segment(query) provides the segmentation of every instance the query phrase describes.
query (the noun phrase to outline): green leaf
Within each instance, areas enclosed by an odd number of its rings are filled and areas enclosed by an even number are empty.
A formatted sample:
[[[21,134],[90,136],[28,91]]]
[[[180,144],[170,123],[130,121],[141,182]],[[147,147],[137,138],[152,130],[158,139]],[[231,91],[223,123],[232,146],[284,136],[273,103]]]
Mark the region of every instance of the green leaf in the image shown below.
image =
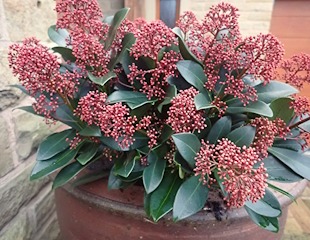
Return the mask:
[[[144,194],[144,209],[147,216],[149,217],[151,216],[150,213],[150,194],[146,194],[146,191]]]
[[[208,94],[203,93],[199,93],[199,94],[195,96],[194,100],[195,104],[197,110],[213,108],[215,108],[213,107],[217,108],[216,106],[212,105],[211,104],[210,98]]]
[[[121,102],[123,102],[127,103],[130,108],[133,109],[137,108],[145,104],[156,102],[153,100],[149,100],[146,96],[145,94],[139,92],[123,91],[116,91],[109,95],[107,102],[110,104]]]
[[[99,145],[98,144],[93,142],[88,142],[90,143],[85,143],[81,149],[79,156],[78,155],[77,160],[80,164],[84,165],[91,161],[96,154],[98,150]]]
[[[79,147],[75,148],[77,149],[70,149],[61,153],[60,153],[45,161],[37,161],[32,171],[30,178],[30,180],[34,180],[45,176],[52,173],[58,169],[68,164],[76,155],[78,153]],[[81,146],[81,142],[79,146]]]
[[[182,182],[179,178],[177,173],[176,172],[174,173],[166,172],[161,183],[160,184],[156,189],[156,190],[151,193],[150,198],[150,214],[154,221],[156,222],[165,215],[172,210],[175,197],[176,194]]]
[[[33,107],[34,106],[23,106],[13,109],[15,110],[16,109],[25,111],[32,114],[43,117],[43,115],[39,114],[36,113]]]
[[[58,107],[55,113],[51,114],[53,118],[75,129],[79,130],[83,129],[83,124],[80,123],[78,118],[77,117],[73,115],[73,113],[69,108],[67,105],[63,104]]]
[[[69,148],[69,144],[66,140],[67,138],[71,139],[72,138],[76,135],[75,131],[73,129],[69,129],[58,133],[55,133],[47,137],[39,146],[37,153],[37,161],[46,160],[51,158],[52,157],[68,148]]]
[[[289,193],[282,189],[277,187],[278,186],[273,185],[269,183],[267,183],[269,188],[273,189],[273,190],[278,192],[286,196],[291,199],[291,200],[296,202],[295,199],[295,197]]]
[[[181,90],[185,90],[191,87],[191,86],[180,74],[178,77],[170,76],[167,78],[167,81],[171,86],[175,86],[179,91]]]
[[[255,87],[258,96],[258,100],[262,101],[266,103],[269,103],[276,99],[290,96],[290,95],[298,93],[297,89],[288,84],[276,81],[271,81],[265,85],[264,83],[261,84]]]
[[[308,180],[310,180],[310,158],[304,154],[294,151],[286,149],[274,147],[270,147],[268,150],[269,154],[270,153],[295,172],[299,175],[307,179]]]
[[[86,165],[82,165],[78,162],[77,161],[68,165],[62,169],[61,170],[54,179],[52,188],[55,189],[61,186],[62,186],[72,179],[74,177],[86,167]]]
[[[162,130],[162,134],[159,136],[158,141],[159,145],[164,143],[168,140],[169,140],[174,131],[172,129],[170,126],[165,124]]]
[[[293,100],[289,98],[280,98],[271,102],[270,106],[269,107],[271,108],[273,112],[273,116],[271,119],[273,120],[277,118],[281,118],[284,122],[288,123],[292,118],[294,114],[294,109],[292,108],[290,108],[290,104]]]
[[[101,77],[97,77],[93,75],[89,72],[88,73],[88,78],[93,82],[101,86],[104,86],[107,82],[113,78],[117,77],[115,76],[117,75],[113,72],[111,71],[109,72],[105,75]]]
[[[250,201],[246,201],[245,204],[246,206],[255,212],[261,215],[269,217],[277,217],[281,215],[281,207],[279,202],[277,199],[270,190],[266,189],[265,192],[265,194],[263,198],[254,203]]]
[[[132,153],[127,154],[125,158],[121,158],[116,161],[113,170],[114,174],[117,175],[121,176],[125,178],[127,178],[133,170],[133,169],[135,165],[135,152],[130,152]]]
[[[114,40],[117,30],[121,24],[122,22],[126,17],[129,11],[129,8],[124,8],[116,12],[114,16],[110,27],[109,30],[107,39],[105,43],[105,49],[108,49],[111,45]]]
[[[169,86],[166,92],[166,95],[163,101],[159,104],[157,108],[158,108],[158,110],[161,114],[163,106],[170,104],[172,99],[177,95],[177,90],[175,86],[173,85],[169,85]]]
[[[226,136],[231,130],[231,124],[232,126],[231,118],[227,116],[225,116],[216,121],[215,123],[212,127],[208,135],[207,139],[211,144],[215,144],[217,141],[218,140]]]
[[[109,190],[114,189],[123,189],[131,185],[131,182],[126,182],[121,179],[122,178],[114,174],[114,172],[113,167],[110,172],[110,174],[108,180],[108,188]]]
[[[60,46],[65,47],[67,46],[67,41],[65,40],[69,38],[69,34],[67,30],[59,28],[56,31],[56,25],[53,25],[49,27],[48,31],[48,35],[51,40],[56,43]]]
[[[108,68],[112,71],[117,63],[121,62],[121,60],[123,57],[126,51],[130,49],[133,44],[135,43],[136,39],[133,33],[129,33],[125,34],[124,38],[123,38],[121,46],[122,46],[122,49],[115,58],[110,61],[108,65]]]
[[[73,187],[75,187],[86,184],[92,182],[96,181],[97,180],[105,178],[109,176],[108,172],[101,171],[97,172],[93,172],[93,171],[91,172],[86,174],[82,176],[75,180],[72,184]]]
[[[248,147],[252,144],[253,141],[255,136],[256,130],[254,127],[250,126],[243,126],[236,129],[229,133],[226,137],[233,142],[238,146],[241,147],[245,146]]]
[[[242,103],[234,101],[227,101],[228,108],[227,109],[227,113],[235,114],[238,113],[247,113],[245,112],[254,113],[262,116],[271,117],[273,116],[273,112],[269,106],[265,103],[261,101],[252,102],[245,106],[242,105]]]
[[[297,174],[284,164],[277,159],[271,155],[268,156],[268,157],[263,160],[264,166],[267,170],[268,175],[268,179],[279,182],[294,182],[301,181],[303,178]]]
[[[11,85],[7,85],[10,87],[16,88],[23,92],[25,94],[29,96],[30,94],[28,90],[25,90],[27,89],[23,86],[19,84],[13,84]]]
[[[172,137],[177,149],[183,158],[186,160],[190,167],[194,168],[195,164],[195,158],[200,149],[201,145],[201,144],[198,138],[194,134],[190,133],[180,133],[176,134],[173,134]]]
[[[160,151],[156,150],[150,153],[148,157],[148,161],[150,165],[145,168],[143,172],[143,182],[146,193],[148,194],[152,192],[158,187],[161,182],[163,178],[166,166],[166,162],[167,162],[164,158],[163,154]]]
[[[190,216],[196,213],[201,210],[204,206],[208,197],[209,189],[199,180],[199,176],[193,176],[183,182],[178,191],[176,195],[173,207],[173,217],[174,221],[178,221]]]
[[[177,35],[178,39],[179,47],[182,57],[186,60],[191,60],[200,64],[201,65],[202,65],[201,63],[197,58],[189,49],[185,42],[183,37],[183,33],[180,28],[176,27],[171,30]]]
[[[96,137],[100,137],[102,136],[101,131],[99,127],[94,125],[88,125],[78,133],[82,136],[87,136],[92,137],[90,136]]]
[[[297,152],[302,150],[302,143],[300,142],[296,139],[285,139],[287,140],[281,139],[276,139],[273,144],[272,146],[275,147],[284,148],[292,150],[297,151]]]
[[[180,73],[187,82],[202,92],[206,92],[204,85],[207,80],[207,78],[204,72],[202,67],[198,63],[188,60],[180,60],[176,65]]]
[[[76,61],[76,57],[72,54],[72,49],[65,47],[53,47],[52,50],[57,53],[61,54],[62,58],[66,61],[74,62]]]
[[[263,216],[255,212],[246,206],[244,206],[251,219],[252,219],[255,224],[264,229],[269,231],[277,233],[279,230],[279,226],[278,219],[275,217],[269,217]]]

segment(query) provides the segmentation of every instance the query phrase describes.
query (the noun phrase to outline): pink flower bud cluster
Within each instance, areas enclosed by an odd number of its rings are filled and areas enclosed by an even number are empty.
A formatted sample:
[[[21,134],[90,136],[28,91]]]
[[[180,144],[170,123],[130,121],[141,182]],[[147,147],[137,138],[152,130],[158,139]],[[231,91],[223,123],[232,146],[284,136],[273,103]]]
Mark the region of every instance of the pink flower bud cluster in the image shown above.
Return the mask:
[[[59,97],[51,97],[55,94],[59,94],[62,98],[64,96],[73,97],[73,95],[77,90],[77,86],[79,83],[80,74],[76,72],[72,73],[68,71],[62,74],[59,71],[60,66],[55,55],[50,52],[48,48],[40,44],[38,40],[34,38],[29,38],[24,40],[22,44],[15,44],[11,45],[8,57],[10,66],[15,76],[18,76],[20,82],[25,88],[37,101],[34,105],[34,109],[40,114],[44,115],[47,119],[51,118],[51,114],[57,110]],[[50,102],[43,93],[49,94],[51,98]]]
[[[293,101],[290,104],[290,108],[295,110],[294,111],[295,115],[302,118],[304,115],[309,113],[310,107],[309,99],[307,97],[299,96],[295,96]]]
[[[167,77],[176,75],[176,63],[180,58],[180,54],[173,51],[169,52],[164,52],[161,60],[156,60],[155,64],[155,68],[147,70],[139,69],[134,63],[129,66],[130,73],[127,76],[130,83],[135,87],[135,81],[139,82],[141,86],[136,89],[146,94],[149,100],[154,97],[159,99],[159,100],[163,99],[166,95],[166,90],[168,86]]]
[[[177,96],[172,99],[170,108],[169,109],[167,122],[176,133],[187,132],[192,132],[196,130],[199,132],[208,126],[206,125],[204,116],[204,111],[200,110],[196,110],[194,101],[194,97],[198,94],[198,91],[192,87],[185,90],[181,90]]]
[[[96,91],[90,91],[87,95],[81,98],[75,111],[75,114],[90,125],[95,125],[99,126],[105,137],[111,137],[120,144],[121,147],[129,147],[133,142],[133,135],[136,130],[135,124],[138,118],[134,117],[130,116],[129,109],[125,106],[120,103],[117,103],[112,105],[108,105],[107,100],[107,94]]]
[[[295,55],[289,59],[284,61],[283,62],[281,67],[283,68],[285,72],[282,77],[286,82],[295,86],[300,89],[303,87],[304,83],[310,83],[310,55],[308,54],[304,54],[304,53],[299,55]]]
[[[226,103],[226,102],[221,101],[219,97],[215,97],[213,101],[212,100],[211,105],[213,105],[217,107],[218,112],[218,116],[219,118],[223,116],[225,113],[228,107]]]
[[[196,161],[196,167],[194,170],[196,175],[200,175],[203,183],[211,183],[215,181],[211,176],[214,170],[217,169],[218,173],[227,194],[225,197],[228,207],[241,207],[248,200],[255,202],[263,197],[265,193],[267,178],[266,170],[262,163],[258,169],[253,168],[255,163],[257,163],[260,159],[255,149],[251,147],[247,148],[245,146],[241,148],[235,145],[234,143],[227,139],[224,138],[220,140],[219,139],[216,145],[210,144],[207,142],[202,141],[202,146],[195,159]]]
[[[95,0],[59,0],[56,4],[56,11],[58,15],[57,24],[56,23],[57,28],[64,28],[73,31],[80,29],[88,33],[95,35],[100,35],[101,29],[103,25],[101,19],[103,16],[97,1]]]
[[[76,64],[80,69],[85,70],[86,66],[91,67],[92,69],[92,74],[98,77],[103,76],[109,72],[108,65],[110,61],[111,56],[109,51],[105,49],[103,44],[100,42],[98,37],[94,35],[87,34],[82,31],[75,30],[72,34],[72,42],[71,40],[72,48],[72,52],[76,59]],[[109,31],[106,27],[105,32]]]
[[[158,20],[142,25],[140,31],[136,31],[135,34],[137,39],[135,43],[132,47],[130,52],[135,59],[142,57],[148,57],[156,61],[157,61],[160,50],[165,47],[169,47],[176,42],[175,34],[173,33],[171,29],[166,26],[162,21]]]
[[[256,134],[254,140],[252,144],[252,147],[256,149],[256,152],[260,154],[261,159],[268,157],[268,147],[272,146],[274,141],[275,137],[279,137],[284,138],[290,131],[286,124],[282,119],[278,118],[272,121],[267,118],[263,117],[259,117],[252,120],[251,119],[250,125],[256,127]]]

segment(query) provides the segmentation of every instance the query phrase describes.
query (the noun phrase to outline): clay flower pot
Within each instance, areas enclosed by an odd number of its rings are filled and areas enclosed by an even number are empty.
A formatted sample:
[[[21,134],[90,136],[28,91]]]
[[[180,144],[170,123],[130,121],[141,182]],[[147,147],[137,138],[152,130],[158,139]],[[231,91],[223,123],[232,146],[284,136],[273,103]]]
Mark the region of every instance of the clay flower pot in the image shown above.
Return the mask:
[[[74,189],[70,184],[56,190],[56,205],[62,240],[111,239],[119,240],[122,239],[165,240],[180,239],[185,240],[211,239],[232,240],[236,239],[240,240],[244,239],[273,240],[281,239],[283,232],[287,216],[288,206],[291,202],[290,198],[277,194],[280,203],[282,208],[282,215],[279,220],[280,224],[280,230],[277,234],[262,229],[255,225],[246,212],[244,208],[229,210],[227,214],[228,218],[221,221],[217,221],[212,213],[200,212],[182,221],[175,223],[171,220],[169,215],[157,223],[148,220],[144,212],[143,205],[143,187],[133,186],[125,190],[107,190],[107,182],[100,180]],[[308,183],[304,180],[296,183],[282,185],[281,187],[296,197],[300,195]]]

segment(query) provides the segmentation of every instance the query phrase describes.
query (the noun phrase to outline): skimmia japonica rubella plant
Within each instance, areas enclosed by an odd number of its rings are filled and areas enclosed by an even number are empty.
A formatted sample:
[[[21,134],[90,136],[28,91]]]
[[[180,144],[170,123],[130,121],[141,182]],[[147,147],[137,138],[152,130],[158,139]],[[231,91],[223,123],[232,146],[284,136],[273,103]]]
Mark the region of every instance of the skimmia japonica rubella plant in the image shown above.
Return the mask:
[[[240,34],[237,21],[238,16],[237,9],[229,4],[223,3],[213,6],[202,21],[198,21],[193,13],[187,12],[182,15],[173,30],[160,21],[147,22],[141,19],[132,22],[125,19],[128,9],[122,9],[112,17],[104,19],[97,3],[89,0],[58,1],[56,8],[58,16],[57,24],[48,29],[49,36],[58,46],[49,49],[34,38],[28,38],[21,44],[15,44],[10,47],[9,60],[13,73],[18,76],[22,86],[17,86],[36,100],[33,105],[22,109],[45,117],[48,124],[59,121],[67,125],[68,129],[51,135],[42,142],[37,153],[37,161],[30,178],[36,179],[58,171],[53,184],[55,188],[61,186],[95,163],[103,162],[110,166],[108,184],[110,189],[125,188],[134,183],[143,185],[145,189],[145,211],[155,222],[172,210],[173,220],[181,220],[203,209],[208,199],[208,191],[221,191],[224,201],[228,208],[244,207],[255,223],[269,231],[278,231],[278,218],[281,214],[280,204],[271,189],[291,197],[289,193],[276,187],[271,181],[294,182],[310,178],[310,158],[304,154],[307,149],[307,138],[310,128],[308,99],[296,95],[304,83],[310,82],[310,56],[306,54],[295,56],[288,60],[282,60],[284,53],[281,43],[272,34],[261,34],[244,38]],[[88,172],[76,181],[85,183],[103,177],[103,171]],[[275,81],[278,76],[284,81]]]

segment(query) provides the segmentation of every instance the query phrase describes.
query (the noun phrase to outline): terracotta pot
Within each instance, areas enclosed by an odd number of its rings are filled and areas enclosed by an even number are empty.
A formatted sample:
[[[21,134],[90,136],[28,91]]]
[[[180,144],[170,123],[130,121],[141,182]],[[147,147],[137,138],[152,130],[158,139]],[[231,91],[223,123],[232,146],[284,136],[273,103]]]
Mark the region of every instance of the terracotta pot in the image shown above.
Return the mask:
[[[108,191],[106,181],[98,181],[78,188],[73,188],[69,185],[56,190],[56,205],[61,234],[63,240],[99,240],[108,239],[125,240],[130,239],[157,240],[171,240],[176,239],[189,240],[193,239],[197,240],[201,239],[238,240],[246,239],[273,240],[281,239],[283,232],[287,216],[288,205],[291,203],[290,199],[282,195],[278,195],[282,207],[283,213],[280,219],[280,232],[276,234],[269,232],[258,227],[252,222],[243,208],[231,210],[229,210],[227,219],[222,221],[217,221],[211,213],[201,212],[189,218],[177,223],[172,222],[168,216],[157,223],[154,223],[147,219],[143,209],[143,188],[135,186],[123,191],[117,190]],[[285,189],[293,195],[297,196],[301,194],[307,184],[306,180],[298,183],[290,184],[285,185]]]

